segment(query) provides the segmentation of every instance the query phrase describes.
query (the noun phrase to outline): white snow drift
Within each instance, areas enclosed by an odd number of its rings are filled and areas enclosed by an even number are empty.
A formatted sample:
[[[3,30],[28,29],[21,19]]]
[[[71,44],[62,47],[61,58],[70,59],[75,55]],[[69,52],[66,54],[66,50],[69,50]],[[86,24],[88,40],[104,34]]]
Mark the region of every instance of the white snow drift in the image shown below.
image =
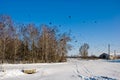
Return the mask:
[[[0,65],[1,66],[4,68],[5,72],[0,71],[0,80],[119,80],[120,78],[120,61],[118,60],[114,61],[100,60],[82,60],[72,59],[68,59],[68,61],[64,63],[45,63],[29,64],[6,64]],[[37,71],[36,73],[32,74],[26,74],[21,71],[23,69],[36,69]]]

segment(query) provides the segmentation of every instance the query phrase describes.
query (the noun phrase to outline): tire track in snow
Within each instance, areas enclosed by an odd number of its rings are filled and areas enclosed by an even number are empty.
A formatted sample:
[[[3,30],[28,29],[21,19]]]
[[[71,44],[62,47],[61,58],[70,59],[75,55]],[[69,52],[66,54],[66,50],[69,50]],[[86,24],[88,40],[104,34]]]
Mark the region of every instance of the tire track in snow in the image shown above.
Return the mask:
[[[78,76],[76,77],[80,80],[87,80],[85,79],[93,76],[93,75],[91,71],[84,65],[86,64],[79,61],[76,60],[72,61],[72,62],[74,66],[74,70],[75,76]],[[84,74],[83,75],[83,73],[84,73]]]
[[[106,71],[102,73],[106,74],[103,76],[99,76],[101,75],[97,76],[95,74],[93,75],[94,70],[90,67],[97,65],[95,64],[97,63],[92,64],[93,65],[90,64],[86,61],[74,61],[73,65],[74,63],[74,67],[75,71],[74,69],[75,74],[78,78],[77,79],[79,78],[79,80],[118,80],[114,78],[110,78],[110,76],[107,76],[108,72],[107,71],[109,70],[104,70]],[[108,68],[109,69],[105,64],[104,66],[102,61],[100,65],[101,67],[101,64],[103,69]],[[103,63],[106,64],[108,65],[108,63]],[[98,63],[100,62],[96,62]],[[92,72],[92,70],[93,70],[93,71]],[[111,71],[112,71],[112,70],[111,69]]]

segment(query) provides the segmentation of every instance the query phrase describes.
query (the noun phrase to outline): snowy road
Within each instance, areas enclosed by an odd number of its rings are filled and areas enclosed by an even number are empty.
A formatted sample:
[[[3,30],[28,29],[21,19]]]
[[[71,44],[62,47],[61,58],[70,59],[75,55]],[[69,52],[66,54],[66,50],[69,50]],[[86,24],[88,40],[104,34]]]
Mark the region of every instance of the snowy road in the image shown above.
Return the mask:
[[[114,62],[102,60],[82,60],[72,59],[68,59],[68,62],[62,63],[46,63],[30,64],[6,64],[0,65],[1,66],[5,69],[5,72],[0,72],[0,80],[120,80],[120,62]],[[37,71],[37,73],[33,74],[26,74],[20,71],[23,69],[36,69]]]

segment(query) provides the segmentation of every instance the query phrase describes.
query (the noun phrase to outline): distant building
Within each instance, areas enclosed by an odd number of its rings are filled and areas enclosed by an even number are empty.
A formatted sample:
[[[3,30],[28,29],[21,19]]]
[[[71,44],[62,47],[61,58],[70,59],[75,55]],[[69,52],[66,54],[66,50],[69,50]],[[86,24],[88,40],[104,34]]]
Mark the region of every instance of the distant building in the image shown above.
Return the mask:
[[[105,53],[102,53],[99,57],[99,58],[104,59],[109,59],[109,54]]]
[[[104,59],[116,59],[120,58],[120,54],[119,56],[117,52],[117,54],[113,54],[111,53],[110,55],[106,53],[102,53],[99,57],[99,58]]]

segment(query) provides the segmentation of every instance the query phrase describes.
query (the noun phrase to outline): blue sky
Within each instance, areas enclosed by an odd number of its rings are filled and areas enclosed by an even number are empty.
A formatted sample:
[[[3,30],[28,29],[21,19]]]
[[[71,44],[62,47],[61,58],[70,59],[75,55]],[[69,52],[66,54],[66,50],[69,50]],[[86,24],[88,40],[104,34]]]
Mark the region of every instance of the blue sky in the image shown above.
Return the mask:
[[[61,24],[60,31],[63,32],[71,30],[74,39],[71,43],[73,46],[73,50],[69,52],[70,56],[72,54],[78,54],[79,52],[79,47],[84,43],[88,43],[90,46],[89,53],[92,54],[98,55],[104,52],[107,52],[107,45],[110,44],[111,46],[111,53],[115,50],[118,52],[120,52],[120,0],[0,0],[0,14],[6,14],[11,16],[13,20],[17,23],[34,23],[38,25],[41,24],[48,24],[48,26],[50,21],[53,25],[59,26]],[[71,16],[71,18],[67,17],[70,16]],[[77,41],[77,42],[74,41],[78,40]]]

